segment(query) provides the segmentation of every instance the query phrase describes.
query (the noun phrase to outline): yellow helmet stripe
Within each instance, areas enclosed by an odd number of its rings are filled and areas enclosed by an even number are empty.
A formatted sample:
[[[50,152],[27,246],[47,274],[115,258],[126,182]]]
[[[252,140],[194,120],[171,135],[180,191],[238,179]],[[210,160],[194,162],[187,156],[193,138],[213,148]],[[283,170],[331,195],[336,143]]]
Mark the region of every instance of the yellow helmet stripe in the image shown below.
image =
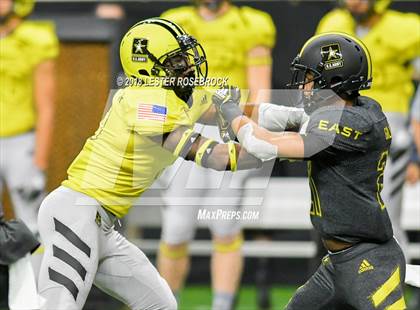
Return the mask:
[[[183,28],[182,27],[171,21],[167,19],[161,18],[159,18],[159,21],[165,22],[167,25],[176,29],[179,31],[180,35],[183,35],[187,33],[183,30]]]
[[[168,30],[176,34],[176,36],[185,34],[185,30],[184,32],[178,25],[171,21],[158,17],[156,18],[151,18],[148,20],[152,23],[160,25],[164,27]]]
[[[308,40],[306,42],[301,49],[298,55],[300,58],[302,55],[302,54],[308,45],[316,39],[325,35],[327,33],[321,33],[323,34],[319,34],[312,37]]]
[[[150,18],[145,20],[144,20],[137,23],[130,28],[131,29],[139,25],[144,24],[153,24],[158,25],[163,27],[171,33],[175,38],[175,39],[180,35],[182,35],[186,33],[182,31],[180,27],[178,27],[175,23],[165,20],[161,18]]]
[[[368,50],[365,44],[360,40],[346,33],[342,32],[326,32],[314,36],[307,41],[302,48],[299,53],[299,57],[301,57],[306,47],[312,42],[316,39],[317,39],[323,36],[332,34],[345,36],[346,37],[354,41],[361,46],[366,56],[368,64],[368,78],[370,79],[372,76],[372,68],[370,52]]]

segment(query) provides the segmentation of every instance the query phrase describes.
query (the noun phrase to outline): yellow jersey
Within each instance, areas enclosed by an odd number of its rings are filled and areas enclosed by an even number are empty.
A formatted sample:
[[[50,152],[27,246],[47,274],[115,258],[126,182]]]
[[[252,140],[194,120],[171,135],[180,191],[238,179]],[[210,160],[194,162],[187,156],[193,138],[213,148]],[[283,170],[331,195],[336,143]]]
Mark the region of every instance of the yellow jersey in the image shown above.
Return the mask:
[[[44,61],[57,57],[59,48],[58,40],[52,23],[37,21],[23,21],[14,31],[5,37],[0,39],[0,137],[12,136],[26,132],[34,128],[36,120],[36,110],[34,102],[33,85],[33,75],[37,65]]]
[[[123,217],[132,205],[143,192],[148,189],[166,167],[172,164],[177,158],[149,137],[154,136],[161,136],[172,131],[179,126],[186,126],[192,128],[194,124],[211,105],[211,95],[203,89],[197,88],[193,94],[193,103],[190,107],[183,101],[178,98],[172,90],[154,87],[147,88],[135,87],[130,87],[117,91],[113,98],[111,107],[102,120],[95,134],[87,140],[82,150],[68,169],[68,179],[61,184],[94,198],[102,204],[104,208],[119,217]]]
[[[203,47],[206,53],[209,66],[208,78],[213,78],[228,77],[228,84],[237,86],[243,89],[247,89],[247,66],[251,64],[259,65],[259,60],[248,57],[248,53],[252,48],[260,46],[274,47],[276,30],[270,15],[264,12],[246,6],[242,7],[231,6],[229,10],[223,15],[213,20],[204,20],[198,13],[196,7],[192,6],[185,6],[166,11],[160,16],[178,24],[188,33],[194,36]]]
[[[414,91],[414,87],[412,81],[412,67],[409,65],[412,60],[420,55],[420,15],[413,13],[403,13],[391,10],[387,10],[383,15],[378,23],[372,27],[366,35],[360,38],[370,51],[372,61],[373,73],[372,71],[373,80],[371,89],[361,92],[363,95],[371,97],[380,103],[385,112],[393,112],[408,113],[410,100]],[[350,13],[344,9],[335,9],[322,18],[317,29],[317,33],[332,31],[338,31],[347,33],[354,36],[356,35],[356,24]]]

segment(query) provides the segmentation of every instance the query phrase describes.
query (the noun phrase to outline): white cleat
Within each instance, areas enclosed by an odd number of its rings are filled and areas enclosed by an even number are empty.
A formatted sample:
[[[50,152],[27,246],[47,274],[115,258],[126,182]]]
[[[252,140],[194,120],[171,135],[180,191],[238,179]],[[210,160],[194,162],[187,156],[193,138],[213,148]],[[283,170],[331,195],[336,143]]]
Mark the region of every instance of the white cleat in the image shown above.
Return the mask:
[[[420,265],[418,265],[406,264],[406,272],[405,283],[412,286],[419,287],[420,289]]]

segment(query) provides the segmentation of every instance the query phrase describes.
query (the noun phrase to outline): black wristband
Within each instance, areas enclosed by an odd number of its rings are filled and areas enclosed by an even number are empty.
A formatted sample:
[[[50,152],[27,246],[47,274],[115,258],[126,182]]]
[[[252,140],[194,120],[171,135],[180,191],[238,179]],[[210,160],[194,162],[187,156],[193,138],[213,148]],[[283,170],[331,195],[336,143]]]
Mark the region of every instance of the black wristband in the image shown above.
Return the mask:
[[[209,168],[208,167],[207,161],[213,150],[216,145],[218,145],[218,142],[214,141],[208,145],[208,146],[202,157],[201,162],[201,166],[205,168]]]

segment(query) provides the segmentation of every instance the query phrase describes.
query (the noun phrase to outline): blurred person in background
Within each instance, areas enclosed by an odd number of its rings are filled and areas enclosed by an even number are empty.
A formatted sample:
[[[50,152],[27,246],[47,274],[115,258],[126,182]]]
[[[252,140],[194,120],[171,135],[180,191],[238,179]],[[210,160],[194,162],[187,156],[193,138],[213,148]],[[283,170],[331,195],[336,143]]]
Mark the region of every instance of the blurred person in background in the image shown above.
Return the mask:
[[[413,135],[414,143],[414,149],[413,153],[412,160],[407,169],[407,182],[412,185],[414,185],[419,181],[420,177],[420,87],[418,87],[416,94],[414,98],[411,110],[411,127]],[[420,288],[416,288],[413,292],[412,297],[408,304],[408,309],[413,310],[420,309]],[[419,207],[418,203],[416,207]]]
[[[47,168],[53,130],[55,77],[54,70],[59,44],[52,23],[45,21],[31,21],[26,19],[33,9],[34,1],[30,0],[0,0],[0,158],[0,193],[3,193],[3,185],[7,185],[15,217],[22,220],[37,237],[38,236],[37,219],[38,208],[44,196],[45,184],[45,178],[44,174]],[[36,277],[42,256],[42,248],[31,256]],[[3,207],[0,200],[0,217],[3,216]]]
[[[226,0],[195,0],[192,5],[169,10],[161,14],[163,18],[176,22],[200,41],[205,49],[209,65],[209,77],[228,77],[228,83],[249,91],[248,103],[265,102],[269,100],[269,92],[259,91],[271,89],[272,63],[271,52],[275,42],[275,27],[269,14],[249,7],[236,7]],[[190,267],[190,259],[188,251],[188,244],[193,239],[197,223],[197,214],[200,207],[206,206],[206,197],[218,201],[217,205],[210,207],[211,201],[208,205],[208,209],[239,210],[243,189],[229,189],[229,185],[223,187],[228,189],[222,192],[218,184],[228,184],[232,177],[231,173],[216,172],[193,165],[188,162],[178,162],[161,177],[163,184],[170,174],[176,173],[164,195],[163,222],[161,241],[158,257],[158,267],[161,274],[168,282],[175,295],[179,298],[179,293],[183,286]],[[214,220],[209,224],[213,240],[213,249],[211,261],[211,272],[213,296],[212,308],[216,310],[226,310],[234,308],[236,292],[240,282],[243,266],[241,250],[243,239],[239,220]],[[216,126],[207,126],[203,130],[204,135],[221,140]],[[185,198],[181,204],[172,201],[172,197]],[[241,173],[239,177],[242,181],[249,172]],[[190,183],[194,190],[188,188]]]
[[[4,181],[8,187],[16,218],[22,219],[34,234],[38,233],[36,222],[37,210],[42,199],[45,185],[44,173],[48,167],[48,158],[50,150],[53,130],[55,78],[54,70],[55,66],[55,59],[58,55],[58,41],[53,26],[50,22],[25,20],[25,17],[30,14],[35,3],[30,0],[1,0],[0,5],[0,40],[1,45],[0,54],[0,108],[1,112],[0,119],[0,192]]]
[[[408,262],[410,259],[408,249],[408,240],[406,234],[401,227],[402,191],[405,180],[406,169],[410,159],[410,151],[411,139],[408,129],[408,119],[410,102],[414,92],[412,63],[420,54],[420,15],[412,13],[404,13],[389,9],[390,0],[345,0],[340,2],[341,6],[326,14],[319,23],[316,33],[332,31],[344,32],[355,36],[362,40],[368,48],[372,57],[374,83],[371,89],[362,92],[362,95],[368,96],[380,102],[389,122],[392,134],[392,145],[384,177],[384,188],[382,195],[394,227],[394,232],[404,251]]]
[[[125,32],[131,25],[130,21],[126,15],[126,11],[123,5],[116,3],[99,3],[95,8],[95,17],[112,23],[114,27],[113,38],[111,42],[110,58],[111,57],[110,65],[111,63],[111,79],[110,83],[112,88],[115,89],[122,88],[123,80],[125,76],[118,57],[119,49],[119,44]]]
[[[413,132],[414,139],[417,155],[420,156],[420,86],[417,90],[416,95],[413,102],[411,118],[411,125]],[[417,178],[417,182],[418,180],[420,178]],[[417,165],[419,164],[417,161]]]
[[[420,87],[418,87],[412,103],[411,112],[411,128],[413,136],[414,143],[414,147],[412,159],[407,169],[407,180],[410,184],[414,184],[419,181],[420,177]],[[419,57],[417,62],[416,60],[416,65],[419,65],[418,71],[420,75],[420,59]]]

